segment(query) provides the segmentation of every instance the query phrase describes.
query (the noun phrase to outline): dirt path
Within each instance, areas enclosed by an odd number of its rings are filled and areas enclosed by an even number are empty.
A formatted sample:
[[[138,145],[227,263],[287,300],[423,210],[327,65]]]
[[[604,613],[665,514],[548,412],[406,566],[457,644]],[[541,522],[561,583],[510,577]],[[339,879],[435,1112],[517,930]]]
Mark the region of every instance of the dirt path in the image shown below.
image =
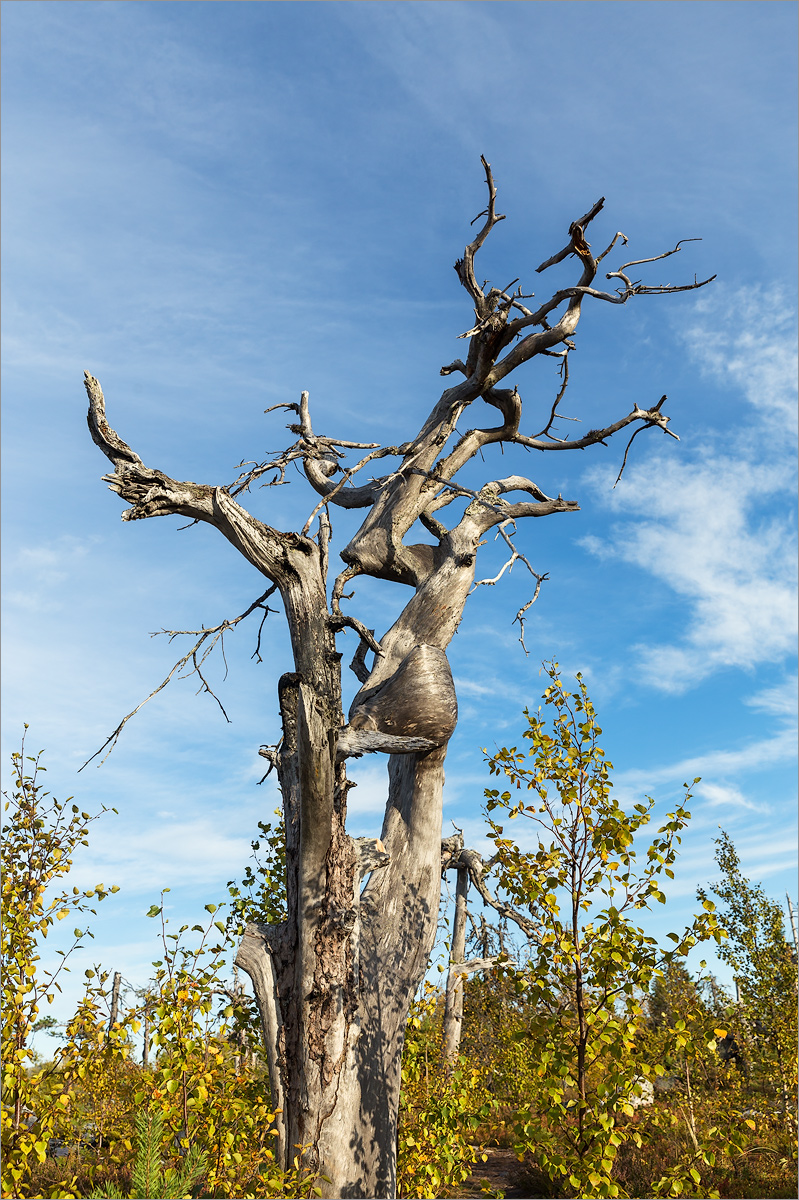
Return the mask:
[[[461,1200],[481,1200],[486,1196],[483,1187],[488,1187],[493,1191],[502,1190],[508,1200],[535,1200],[529,1189],[529,1184],[526,1188],[521,1181],[523,1176],[523,1169],[512,1150],[500,1148],[489,1148],[485,1151],[488,1161],[476,1163],[473,1173],[465,1183],[458,1194]]]

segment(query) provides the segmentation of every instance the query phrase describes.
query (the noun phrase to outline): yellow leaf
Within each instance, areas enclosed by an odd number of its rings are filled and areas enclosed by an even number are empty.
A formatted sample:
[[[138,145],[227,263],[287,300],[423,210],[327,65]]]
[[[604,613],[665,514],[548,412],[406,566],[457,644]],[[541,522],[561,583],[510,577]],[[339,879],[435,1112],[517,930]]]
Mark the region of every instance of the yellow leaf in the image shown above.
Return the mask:
[[[719,1028],[718,1029],[714,1029],[714,1033],[717,1038],[726,1038],[727,1034],[726,1030]]]

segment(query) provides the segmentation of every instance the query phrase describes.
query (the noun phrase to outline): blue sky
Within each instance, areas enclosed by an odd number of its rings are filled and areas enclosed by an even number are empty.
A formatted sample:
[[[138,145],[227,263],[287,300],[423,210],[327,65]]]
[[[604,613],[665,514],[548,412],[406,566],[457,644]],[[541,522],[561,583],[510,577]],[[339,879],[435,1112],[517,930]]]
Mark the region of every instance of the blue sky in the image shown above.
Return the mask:
[[[158,950],[145,912],[167,886],[173,921],[193,921],[244,870],[250,839],[278,801],[256,749],[279,736],[275,680],[290,663],[281,617],[269,616],[265,662],[251,663],[256,627],[246,622],[226,640],[229,675],[220,692],[232,724],[189,683],[174,683],[137,716],[104,766],[75,772],[184,652],[149,633],[212,624],[241,612],[261,592],[259,577],[209,528],[177,531],[177,519],[121,525],[119,500],[99,481],[106,465],[85,429],[84,367],[101,379],[112,424],[146,461],[177,478],[228,483],[238,464],[286,444],[285,419],[262,410],[309,390],[317,430],[385,445],[411,436],[441,392],[440,366],[460,354],[473,314],[452,268],[485,201],[480,153],[492,163],[506,220],[492,232],[477,270],[501,284],[517,276],[542,298],[574,276],[569,262],[537,277],[533,268],[563,245],[569,223],[605,195],[595,243],[624,230],[632,259],[660,253],[681,238],[702,237],[646,276],[675,283],[718,274],[703,292],[638,298],[625,307],[585,304],[564,412],[595,428],[665,394],[679,443],[654,431],[636,440],[624,480],[613,490],[625,443],[503,464],[582,504],[580,513],[528,523],[518,540],[535,569],[550,576],[528,618],[526,659],[511,621],[531,591],[520,569],[474,594],[450,653],[462,714],[448,757],[445,816],[482,844],[481,794],[489,782],[480,749],[519,740],[522,707],[539,703],[542,659],[585,673],[624,800],[651,793],[665,813],[694,775],[702,776],[669,905],[650,922],[659,935],[691,918],[696,886],[713,877],[713,840],[720,824],[734,837],[746,872],[778,899],[795,892],[795,5],[787,3],[528,2],[171,3],[5,0],[4,13],[3,763],[29,722],[29,748],[46,747],[51,790],[91,808],[113,804],[74,869],[77,882],[121,885],[94,922],[95,940],[82,955],[143,984]],[[354,768],[351,831],[376,836],[383,812],[385,761],[376,756]],[[301,526],[315,501],[298,475],[284,488],[254,493],[251,510],[282,529]],[[554,363],[538,358],[516,376],[532,433],[558,387]],[[391,624],[405,591],[362,581],[350,610],[381,632]],[[486,545],[480,575],[495,575],[503,548]],[[475,464],[470,479],[494,478],[497,463]]]

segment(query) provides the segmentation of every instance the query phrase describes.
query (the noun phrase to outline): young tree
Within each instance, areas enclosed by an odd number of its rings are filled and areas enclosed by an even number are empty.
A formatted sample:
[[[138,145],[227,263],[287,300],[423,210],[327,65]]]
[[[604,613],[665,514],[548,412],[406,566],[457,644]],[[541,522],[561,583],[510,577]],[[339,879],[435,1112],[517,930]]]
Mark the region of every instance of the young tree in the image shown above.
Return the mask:
[[[719,917],[729,938],[718,950],[719,957],[733,969],[740,996],[739,1015],[751,1033],[760,1063],[761,1074],[779,1090],[783,1112],[795,1111],[797,1040],[797,962],[795,952],[786,939],[781,906],[766,896],[761,885],[752,883],[742,874],[738,855],[730,836],[724,830],[716,841],[716,861],[723,876],[708,888],[725,906]],[[699,900],[706,900],[705,889],[698,889]]]
[[[660,887],[663,874],[672,879],[682,832],[690,819],[689,790],[654,836],[640,865],[634,845],[651,818],[653,799],[625,811],[613,797],[609,763],[597,741],[602,732],[580,674],[577,692],[566,693],[555,662],[548,668],[551,681],[543,696],[554,711],[549,729],[544,715],[526,712],[528,749],[502,748],[488,759],[492,775],[504,775],[513,790],[486,789],[492,836],[497,852],[491,866],[497,895],[503,897],[506,914],[524,929],[530,939],[529,960],[517,973],[517,985],[533,1008],[520,1038],[528,1040],[537,1069],[517,1124],[518,1150],[530,1153],[547,1176],[581,1197],[623,1195],[613,1175],[617,1149],[628,1136],[640,1141],[637,1132],[618,1128],[618,1119],[633,1112],[652,1069],[642,1056],[645,997],[654,979],[680,961],[698,941],[724,938],[710,901],[682,935],[669,934],[675,945],[664,953],[636,922],[652,903],[667,901]],[[509,837],[495,815],[531,821],[535,848],[525,851]],[[710,1164],[694,1133],[695,1157],[686,1171],[699,1184],[698,1164]],[[688,1040],[682,1020],[671,1042],[682,1049]]]
[[[710,281],[677,286],[634,282],[626,271],[680,250],[626,263],[607,275],[619,285],[613,293],[593,286],[600,264],[625,236],[617,232],[597,257],[586,240],[587,227],[604,208],[602,198],[569,227],[566,244],[538,267],[539,273],[573,255],[579,265],[578,279],[532,310],[522,292],[478,285],[474,258],[501,217],[490,165],[483,160],[488,196],[483,225],[455,267],[475,309],[467,356],[441,368],[441,375],[463,377],[445,390],[416,434],[398,447],[336,439],[313,432],[307,392],[298,403],[281,406],[295,412],[294,443],[276,458],[249,466],[228,487],[179,481],[146,465],[109,425],[100,383],[86,373],[91,435],[115,469],[103,479],[128,503],[125,521],[171,514],[214,525],[270,584],[248,613],[279,591],[290,632],[295,667],[277,683],[284,736],[267,754],[278,775],[286,814],[287,920],[247,929],[237,962],[251,975],[262,1018],[275,1101],[283,1111],[280,1145],[285,1162],[302,1144],[307,1165],[327,1177],[327,1196],[394,1196],[396,1128],[402,1046],[409,1004],[424,973],[435,935],[439,896],[443,763],[458,714],[446,652],[474,585],[476,552],[488,530],[498,527],[517,559],[511,535],[517,521],[577,511],[578,503],[546,495],[534,481],[518,474],[491,480],[474,492],[454,481],[459,470],[486,447],[504,443],[548,452],[585,449],[628,427],[669,431],[663,397],[579,438],[561,439],[553,431],[568,379],[568,356],[586,298],[622,305],[637,295],[690,290]],[[346,758],[372,752],[389,754],[388,799],[381,840],[351,839],[346,832]],[[256,479],[281,482],[290,462],[299,461],[319,501],[299,531],[282,532],[255,518],[238,501]],[[358,619],[342,611],[345,586],[361,574],[408,587],[413,593],[401,614],[379,641]],[[520,366],[541,355],[560,358],[563,383],[542,429],[533,435],[521,431],[522,401],[516,387],[501,386]],[[363,523],[340,555],[345,566],[328,588],[332,506],[365,510]],[[335,638],[347,626],[361,639],[351,666],[362,685],[345,719],[342,709],[340,663]],[[478,401],[499,412],[499,423],[456,432],[456,423]],[[242,617],[198,633],[198,643],[182,662],[197,658]],[[367,464],[391,456],[400,460],[387,474],[358,485],[351,480]],[[448,526],[439,519],[442,509],[464,500]],[[418,522],[433,541],[405,541]],[[341,463],[348,449],[365,452],[354,466]]]

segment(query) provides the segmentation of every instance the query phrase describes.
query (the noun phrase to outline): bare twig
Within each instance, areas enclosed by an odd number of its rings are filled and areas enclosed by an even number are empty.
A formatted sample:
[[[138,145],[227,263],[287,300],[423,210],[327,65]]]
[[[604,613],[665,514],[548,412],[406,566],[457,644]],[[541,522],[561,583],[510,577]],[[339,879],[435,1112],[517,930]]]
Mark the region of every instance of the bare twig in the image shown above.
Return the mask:
[[[268,413],[280,409],[296,413],[300,419],[299,424],[293,423],[286,426],[290,431],[300,436],[294,444],[271,459],[263,462],[243,461],[237,467],[251,466],[252,470],[243,472],[229,487],[230,494],[234,496],[249,489],[252,483],[263,475],[273,471],[276,477],[260,486],[279,486],[285,482],[285,471],[292,461],[314,459],[328,463],[332,474],[337,468],[336,459],[343,457],[340,449],[375,449],[380,443],[363,443],[342,439],[335,439],[313,434],[309,409],[309,394],[306,390],[301,395],[300,403],[282,403],[271,406],[263,412]]]
[[[625,234],[620,231],[618,231],[614,236],[612,240],[605,250],[597,257],[595,261],[597,266],[615,246],[617,241],[621,238],[623,246],[628,244],[628,240]]]
[[[529,654],[524,641],[524,615],[537,599],[540,593],[542,583],[548,579],[548,573],[540,574],[535,571],[525,556],[517,549],[506,530],[506,526],[513,525],[515,531],[515,520],[509,519],[499,525],[495,537],[502,536],[511,551],[511,556],[504,564],[498,574],[494,578],[475,581],[470,593],[474,592],[479,585],[494,585],[499,581],[506,571],[510,572],[517,560],[521,560],[536,580],[536,586],[533,598],[526,603],[518,612],[513,623],[520,622],[520,641],[527,656]]]
[[[545,426],[538,434],[534,435],[537,438],[550,436],[549,432],[555,419],[558,408],[564,396],[568,386],[569,380],[569,373],[568,356],[569,350],[568,348],[560,352],[561,362],[560,368],[561,380],[561,384],[553,404],[551,410],[548,420]],[[553,352],[547,352],[549,355]]]
[[[152,637],[166,635],[170,643],[178,636],[194,636],[198,639],[194,646],[175,664],[165,679],[139,704],[127,714],[99,749],[80,767],[79,772],[108,747],[108,751],[97,766],[105,762],[116,744],[125,725],[135,715],[155,696],[166,687],[169,682],[191,660],[194,665],[187,675],[178,677],[187,678],[196,673],[202,682],[199,691],[205,691],[214,698],[228,721],[223,705],[203,676],[201,668],[207,657],[224,635],[226,631],[233,628],[258,608],[265,610],[259,631],[256,652],[260,661],[259,653],[261,629],[268,613],[278,611],[269,609],[264,602],[277,590],[277,584],[273,584],[238,617],[223,622],[216,626],[200,630],[163,630],[152,633]],[[213,639],[198,659],[198,653],[209,638]]]
[[[620,267],[620,271],[625,271],[628,267],[661,260],[674,254],[680,251],[682,244],[692,242],[701,241],[701,238],[685,238],[679,240],[674,249],[662,253],[658,255],[638,260],[632,260],[624,264]],[[605,277],[612,278],[613,274],[609,274]],[[625,245],[628,240],[625,238]]]
[[[607,438],[636,421],[642,421],[647,426],[656,425],[678,441],[680,437],[667,428],[670,419],[660,411],[665,395],[651,410],[642,409],[636,404],[627,416],[602,429],[591,429],[582,438],[566,439],[556,439],[547,434],[548,440],[541,440],[541,434],[533,437],[517,433],[510,440],[529,448],[546,451],[559,450],[582,449],[594,444],[605,444]]]
[[[542,582],[548,579],[548,573],[537,577],[537,583],[533,597],[518,611],[514,619],[513,623],[520,622],[520,635],[519,639],[526,656],[530,656],[527,649],[524,638],[524,625],[525,619],[524,615],[527,611],[535,602],[539,596]]]
[[[472,221],[472,225],[482,217],[486,216],[486,221],[472,242],[466,246],[463,259],[456,260],[455,268],[462,283],[480,310],[485,304],[485,296],[474,275],[474,256],[483,244],[491,229],[506,217],[496,213],[495,206],[497,191],[494,183],[490,165],[481,154],[481,160],[485,173],[488,192],[488,206]],[[481,311],[479,315],[484,315]]]

